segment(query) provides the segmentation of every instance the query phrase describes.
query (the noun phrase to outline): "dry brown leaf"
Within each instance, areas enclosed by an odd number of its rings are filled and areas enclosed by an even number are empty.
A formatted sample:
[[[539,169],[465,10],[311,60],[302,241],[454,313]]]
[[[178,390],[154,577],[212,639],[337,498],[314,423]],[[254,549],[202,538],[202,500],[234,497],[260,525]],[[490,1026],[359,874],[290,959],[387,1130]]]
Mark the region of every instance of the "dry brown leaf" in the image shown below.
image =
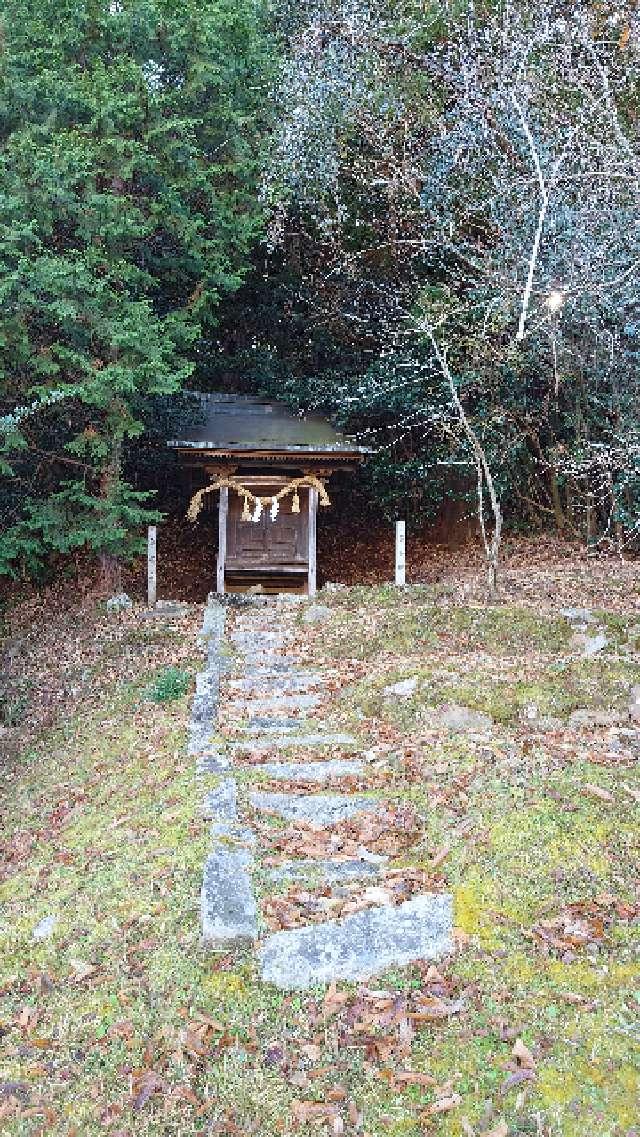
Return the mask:
[[[457,1107],[462,1100],[460,1095],[456,1093],[451,1093],[450,1095],[436,1099],[431,1105],[427,1107],[427,1113],[435,1116],[449,1111]]]
[[[299,1052],[311,1061],[317,1061],[321,1058],[322,1048],[318,1044],[312,1043],[307,1043],[300,1045]]]
[[[301,1123],[316,1119],[332,1121],[338,1116],[338,1111],[336,1106],[310,1101],[294,1101],[291,1106],[291,1113],[293,1118]]]
[[[582,792],[586,795],[596,798],[604,803],[609,804],[613,803],[614,799],[613,795],[608,791],[596,785],[587,782],[582,788]]]
[[[433,1086],[437,1086],[437,1080],[426,1073],[402,1070],[394,1072],[393,1079],[396,1084],[404,1085]]]
[[[426,983],[431,984],[435,983],[445,985],[446,981],[444,977],[436,967],[432,963],[427,969],[425,976]]]
[[[71,959],[70,963],[73,973],[72,979],[77,982],[82,982],[94,975],[97,970],[97,968],[83,960]]]
[[[430,867],[433,870],[439,867],[449,855],[451,852],[451,845],[445,845],[431,858]]]
[[[521,1038],[517,1038],[512,1051],[513,1056],[522,1068],[533,1070],[536,1064],[534,1057],[531,1051],[524,1043]]]
[[[485,1131],[479,1137],[508,1137],[509,1132],[507,1124],[503,1121],[494,1126],[491,1130]]]
[[[330,1102],[339,1102],[344,1100],[347,1096],[346,1090],[341,1086],[337,1086],[327,1091],[327,1100]]]
[[[352,1126],[356,1127],[360,1125],[362,1117],[354,1101],[350,1100],[347,1107],[348,1118]]]
[[[30,1030],[34,1028],[38,1021],[39,1017],[39,1013],[36,1007],[30,1006],[25,1006],[17,1017],[17,1025],[24,1030]]]
[[[335,982],[330,985],[325,994],[323,1002],[323,1007],[325,1015],[330,1015],[336,1013],[348,1000],[348,995],[346,992],[337,990],[337,986]]]

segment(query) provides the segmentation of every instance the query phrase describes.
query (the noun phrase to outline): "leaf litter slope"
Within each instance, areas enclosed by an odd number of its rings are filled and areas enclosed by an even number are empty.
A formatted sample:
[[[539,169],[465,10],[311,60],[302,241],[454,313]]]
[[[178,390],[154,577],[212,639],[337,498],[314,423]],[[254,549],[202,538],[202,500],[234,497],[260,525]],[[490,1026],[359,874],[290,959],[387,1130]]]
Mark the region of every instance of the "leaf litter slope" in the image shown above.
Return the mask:
[[[439,967],[416,966],[369,982],[290,997],[258,984],[252,957],[204,954],[198,944],[197,896],[207,831],[198,818],[193,772],[183,750],[190,695],[158,705],[145,696],[160,668],[196,669],[198,611],[163,630],[132,615],[85,614],[92,631],[77,649],[91,679],[56,696],[56,721],[32,738],[23,726],[22,749],[3,784],[3,835],[0,1120],[9,1134],[277,1134],[301,1131],[377,1135],[525,1133],[581,1137],[588,1128],[617,1137],[633,1132],[638,1090],[632,987],[637,963],[638,913],[634,882],[638,784],[636,754],[620,727],[569,730],[565,704],[541,726],[508,697],[512,675],[532,658],[540,687],[560,686],[574,656],[556,612],[536,615],[520,607],[481,609],[442,599],[436,591],[352,590],[333,594],[331,619],[299,635],[304,666],[330,669],[329,725],[354,728],[366,742],[372,779],[366,787],[407,822],[401,838],[388,844],[391,871],[378,886],[400,898],[426,883],[454,891],[457,953]],[[450,734],[432,717],[442,690],[442,669],[449,670],[447,697],[494,684],[492,733]],[[604,662],[614,676],[604,695],[620,707],[637,666],[633,614],[619,618]],[[314,884],[282,892],[264,914],[270,927],[295,926],[327,892]],[[278,855],[322,854],[318,832],[281,824]],[[347,890],[330,916],[371,903],[364,886]],[[417,674],[416,692],[406,700],[384,697],[385,685]],[[588,683],[578,692],[586,707],[603,700],[602,689]],[[49,915],[57,921],[49,938],[33,940],[33,929]],[[341,834],[349,853],[361,835],[355,826]],[[54,689],[55,656],[39,665]],[[368,840],[384,828],[367,814]],[[247,763],[238,776],[258,774],[260,764]],[[501,689],[510,713],[496,714]],[[624,614],[621,595],[610,605]]]

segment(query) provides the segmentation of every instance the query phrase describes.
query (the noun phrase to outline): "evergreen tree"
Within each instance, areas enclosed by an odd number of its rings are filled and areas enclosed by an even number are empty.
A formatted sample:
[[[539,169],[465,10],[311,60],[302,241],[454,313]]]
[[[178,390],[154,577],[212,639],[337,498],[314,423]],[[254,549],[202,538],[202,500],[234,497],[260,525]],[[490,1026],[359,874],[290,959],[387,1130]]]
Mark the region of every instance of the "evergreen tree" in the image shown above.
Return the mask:
[[[141,523],[152,518],[145,498],[122,479],[122,445],[142,432],[148,398],[177,391],[192,373],[198,336],[214,325],[219,299],[239,287],[261,219],[255,186],[262,130],[261,95],[270,67],[259,0],[6,0],[0,26],[0,453],[2,460],[0,491],[0,573],[39,563],[47,552],[86,546],[101,555],[106,575],[113,578],[116,557],[133,549]]]

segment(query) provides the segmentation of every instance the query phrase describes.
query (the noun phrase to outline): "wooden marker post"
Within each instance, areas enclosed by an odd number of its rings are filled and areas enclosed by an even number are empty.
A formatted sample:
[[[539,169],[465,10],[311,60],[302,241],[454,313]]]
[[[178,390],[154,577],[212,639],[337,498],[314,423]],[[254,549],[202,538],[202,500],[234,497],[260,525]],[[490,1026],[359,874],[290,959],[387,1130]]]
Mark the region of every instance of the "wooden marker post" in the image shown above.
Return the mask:
[[[405,522],[403,519],[396,521],[395,567],[395,582],[396,586],[404,586],[406,583],[406,553]]]
[[[153,608],[156,604],[157,596],[157,528],[154,524],[148,527],[148,606]]]
[[[308,594],[310,598],[316,595],[316,523],[319,493],[315,487],[309,487],[308,520]]]
[[[229,488],[225,486],[220,489],[219,508],[219,532],[217,566],[217,577],[216,586],[217,594],[224,594],[225,590],[225,570],[227,539],[227,521],[229,498]]]

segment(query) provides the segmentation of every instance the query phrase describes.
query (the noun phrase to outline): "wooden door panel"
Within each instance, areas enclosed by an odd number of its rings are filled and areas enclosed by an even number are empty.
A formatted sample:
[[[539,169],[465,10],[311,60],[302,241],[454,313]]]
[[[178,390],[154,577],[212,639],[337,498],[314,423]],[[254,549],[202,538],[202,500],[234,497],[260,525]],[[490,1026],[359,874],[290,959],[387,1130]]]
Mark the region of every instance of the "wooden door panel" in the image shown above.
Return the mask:
[[[275,520],[271,520],[269,507],[265,508],[259,522],[242,521],[243,501],[234,494],[229,508],[227,562],[237,568],[254,566],[275,567],[288,564],[306,564],[308,553],[308,503],[306,491],[300,491],[300,514],[291,514],[291,497],[286,498]],[[265,496],[269,493],[269,488],[261,488],[260,492]]]

